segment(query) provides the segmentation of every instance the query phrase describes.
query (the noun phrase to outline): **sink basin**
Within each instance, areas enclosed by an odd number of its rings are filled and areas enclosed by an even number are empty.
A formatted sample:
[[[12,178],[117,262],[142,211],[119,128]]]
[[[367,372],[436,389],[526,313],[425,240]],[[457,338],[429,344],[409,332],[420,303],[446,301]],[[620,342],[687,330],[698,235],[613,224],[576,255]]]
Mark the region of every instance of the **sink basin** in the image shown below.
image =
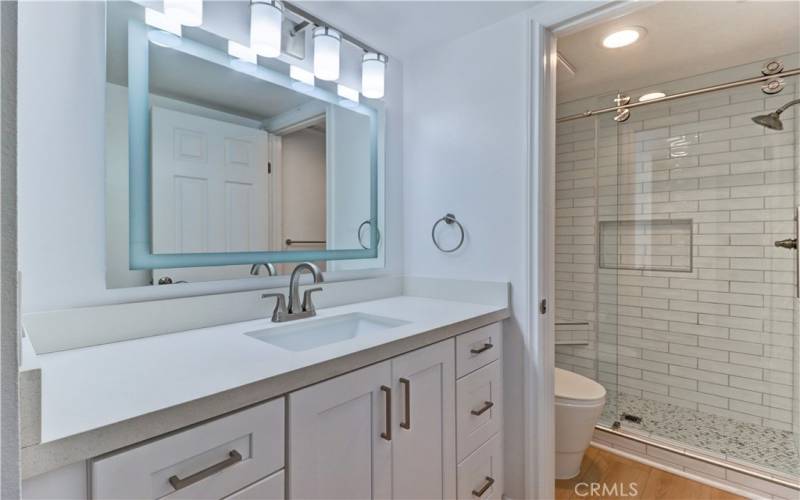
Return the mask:
[[[295,324],[244,333],[248,336],[290,351],[303,351],[361,336],[370,335],[409,323],[405,321],[360,313],[352,313],[343,315],[313,320]]]

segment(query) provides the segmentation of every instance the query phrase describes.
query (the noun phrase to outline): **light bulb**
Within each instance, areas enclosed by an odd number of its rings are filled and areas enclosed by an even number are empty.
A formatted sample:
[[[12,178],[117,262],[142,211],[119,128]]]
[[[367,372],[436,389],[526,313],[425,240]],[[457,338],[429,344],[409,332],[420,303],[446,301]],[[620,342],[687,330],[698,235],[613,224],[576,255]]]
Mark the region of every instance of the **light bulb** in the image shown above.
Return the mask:
[[[313,33],[314,47],[314,61],[313,63],[315,76],[323,80],[333,81],[339,78],[340,49],[341,41],[341,36],[339,32],[329,27],[321,26],[314,29]]]
[[[385,70],[387,58],[384,55],[372,52],[369,52],[363,55],[362,66],[362,94],[366,97],[376,99],[383,98],[384,94],[385,80]]]
[[[187,26],[201,26],[203,19],[203,0],[164,0],[164,13],[169,17],[177,21],[181,24]]]

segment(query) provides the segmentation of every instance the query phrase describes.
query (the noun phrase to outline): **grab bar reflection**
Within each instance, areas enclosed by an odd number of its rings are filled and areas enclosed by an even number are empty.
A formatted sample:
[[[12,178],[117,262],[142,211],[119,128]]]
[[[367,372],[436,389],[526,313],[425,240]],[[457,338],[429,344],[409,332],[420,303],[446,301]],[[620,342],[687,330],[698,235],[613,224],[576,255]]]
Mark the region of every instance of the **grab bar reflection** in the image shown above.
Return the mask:
[[[326,244],[326,240],[294,240],[288,237],[285,241],[286,246],[297,245],[309,245],[322,244]]]

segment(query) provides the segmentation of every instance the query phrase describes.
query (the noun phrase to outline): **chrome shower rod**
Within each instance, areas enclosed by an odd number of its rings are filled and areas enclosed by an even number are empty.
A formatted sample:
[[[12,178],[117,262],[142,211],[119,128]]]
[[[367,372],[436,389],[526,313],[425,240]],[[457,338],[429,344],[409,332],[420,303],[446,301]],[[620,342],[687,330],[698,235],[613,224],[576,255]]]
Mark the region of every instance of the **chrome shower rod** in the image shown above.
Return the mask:
[[[565,122],[611,112],[615,112],[621,109],[630,109],[646,105],[669,101],[681,98],[734,88],[747,85],[764,82],[778,78],[800,75],[800,68],[794,69],[772,74],[715,85],[698,89],[687,91],[649,100],[618,106],[609,107],[595,110],[588,110],[582,113],[570,115],[557,119],[557,123]]]

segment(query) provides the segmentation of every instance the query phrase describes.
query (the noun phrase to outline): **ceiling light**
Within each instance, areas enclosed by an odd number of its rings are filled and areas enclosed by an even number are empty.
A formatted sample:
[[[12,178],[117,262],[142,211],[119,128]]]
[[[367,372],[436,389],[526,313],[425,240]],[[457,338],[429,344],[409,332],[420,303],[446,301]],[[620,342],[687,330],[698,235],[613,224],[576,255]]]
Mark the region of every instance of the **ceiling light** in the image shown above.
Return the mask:
[[[164,0],[164,13],[169,17],[179,22],[180,24],[188,26],[201,26],[203,18],[203,0]]]
[[[603,46],[607,48],[619,48],[632,44],[641,38],[646,32],[642,27],[627,27],[606,36],[602,42]]]
[[[228,41],[228,54],[238,60],[243,61],[254,64],[258,63],[257,62],[257,55],[256,51],[249,47],[245,46],[233,41]]]
[[[325,26],[321,26],[314,29],[313,33],[314,47],[314,74],[319,78],[323,80],[333,81],[339,78],[340,49],[341,41],[341,36],[339,32],[331,28]]]
[[[267,57],[278,57],[281,52],[281,41],[284,6],[279,0],[251,0],[251,9],[250,38],[251,47],[260,55]]]
[[[662,92],[653,92],[642,95],[638,100],[640,102],[648,101],[661,98],[666,96],[666,94]]]
[[[359,102],[359,92],[352,88],[339,84],[337,87],[337,91],[338,95],[350,101],[357,103]]]
[[[384,95],[386,56],[373,52],[368,52],[363,56],[362,65],[362,94],[366,97],[376,99],[383,98]]]
[[[309,86],[313,87],[315,82],[314,77],[314,73],[297,66],[291,65],[290,68],[290,77],[295,80]]]

